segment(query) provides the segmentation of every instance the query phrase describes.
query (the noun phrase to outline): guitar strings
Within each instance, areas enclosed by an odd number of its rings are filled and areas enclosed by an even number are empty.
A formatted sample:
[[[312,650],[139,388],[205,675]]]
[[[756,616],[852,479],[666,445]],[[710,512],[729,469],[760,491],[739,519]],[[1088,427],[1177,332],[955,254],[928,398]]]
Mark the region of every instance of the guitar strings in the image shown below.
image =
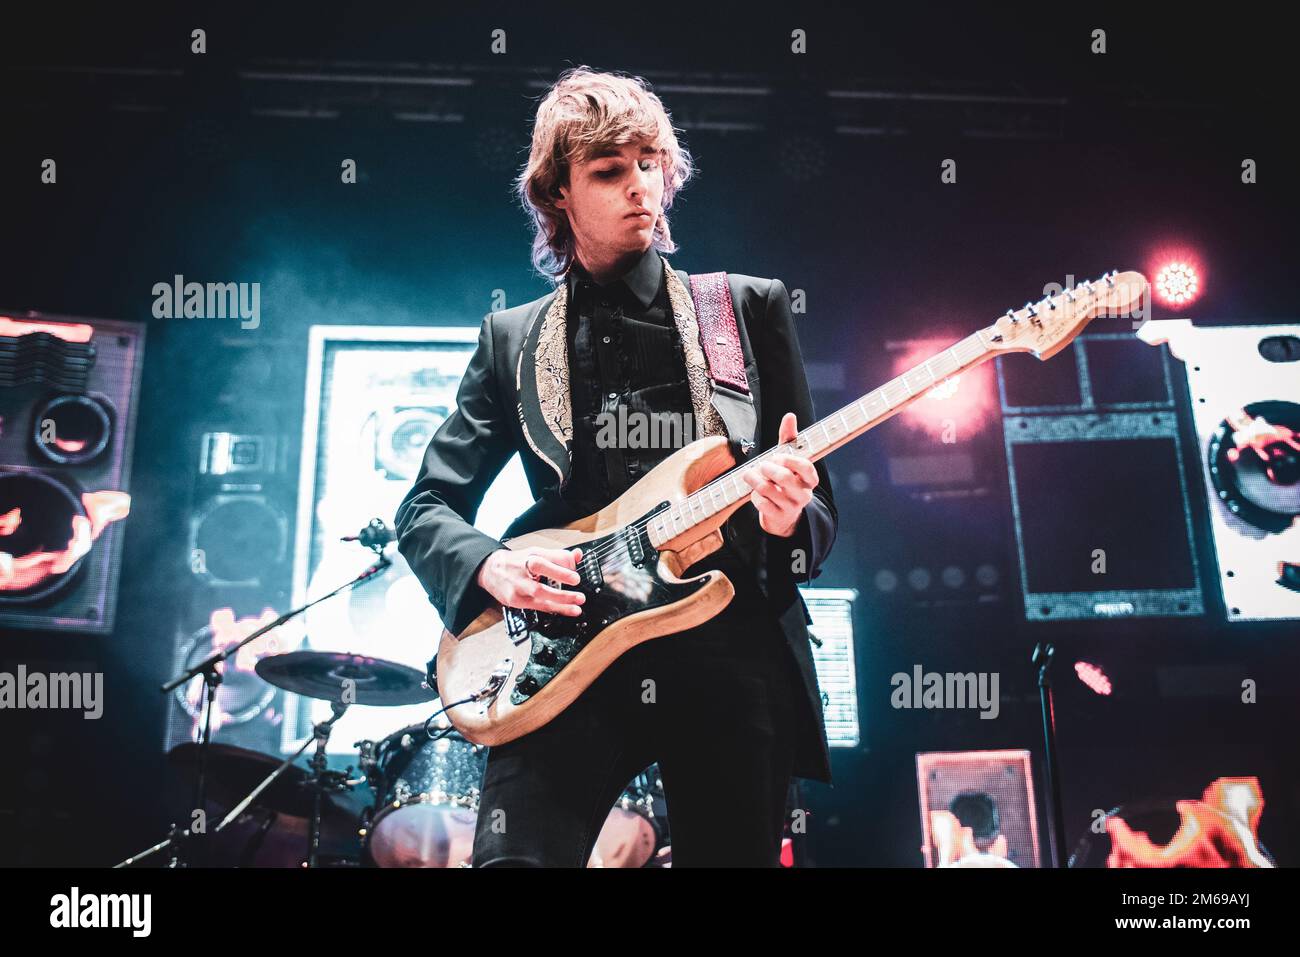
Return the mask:
[[[944,353],[939,353],[880,387],[821,420],[822,424],[836,415],[843,417],[846,411],[851,408],[856,412],[864,412],[863,403],[879,392],[884,399],[887,411],[893,407],[887,396],[887,390],[900,379],[907,385],[910,397],[916,395],[906,377],[918,368],[924,368],[930,373],[931,385],[939,381],[933,370],[929,368],[931,362]],[[986,351],[982,337],[978,331],[955,343],[947,350],[958,363],[958,368],[946,374],[945,379],[960,374],[971,361]],[[620,561],[612,565],[600,564],[601,570],[617,571],[631,563],[623,559],[628,553],[616,540],[595,548],[584,554],[584,558],[593,557],[599,562],[603,558],[615,553],[620,553]],[[776,452],[782,446],[774,446],[744,463],[736,465],[690,495],[697,495],[737,472],[757,464]],[[646,527],[661,512],[630,524],[624,527],[638,532]],[[797,434],[792,444],[796,443],[820,423],[815,423]],[[969,352],[970,356],[963,356],[962,352]],[[681,503],[672,505],[673,510]]]
[[[738,464],[715,478],[689,495],[698,495],[741,471],[752,467],[774,455],[782,446],[778,445],[766,450],[743,463]],[[610,542],[593,550],[590,554],[598,559],[613,552],[620,550],[621,546],[616,542]],[[852,408],[860,411],[861,403],[875,393],[870,393],[819,421],[823,422],[837,415],[843,417],[846,411]],[[664,512],[661,512],[630,524],[625,528],[640,531],[652,520]],[[807,434],[817,427],[819,423],[814,423],[806,429],[800,432],[785,446],[793,447]],[[891,382],[877,390],[881,392],[888,388]],[[951,347],[955,350],[964,343],[960,342]],[[675,508],[682,503],[677,503],[671,508]]]
[[[961,373],[970,360],[983,352],[983,344],[977,332],[953,344],[948,350],[958,362],[958,369],[948,374],[948,378]],[[893,406],[886,394],[888,389],[900,379],[905,380],[916,368],[927,367],[936,357],[931,358],[821,420],[821,424],[837,415],[843,417],[849,408],[860,413],[864,411],[863,404],[878,392],[884,397],[887,409]],[[688,496],[698,495],[713,486],[741,471],[755,465],[776,453],[782,446],[778,445],[766,450],[747,461],[734,466]],[[589,552],[584,553],[584,560],[591,556],[597,560],[619,552],[626,556],[626,550],[617,540],[597,547]],[[639,532],[652,520],[664,512],[630,523],[624,528]],[[817,427],[819,423],[814,423],[806,429],[798,433],[789,445],[796,445],[802,437]],[[602,572],[608,567],[615,572],[630,562],[611,566],[601,565]],[[933,386],[936,380],[933,370],[929,370]],[[970,352],[970,357],[963,356],[962,352]],[[675,509],[680,502],[670,507]]]
[[[696,496],[735,473],[753,466],[775,453],[778,447],[774,447],[721,474],[704,486],[690,494]],[[596,547],[590,551],[584,551],[583,561],[590,557],[598,560],[612,554],[627,555],[626,549],[616,540]],[[624,527],[629,530],[641,531],[654,519],[664,514],[665,510],[648,517],[637,520]],[[602,563],[601,570],[619,570],[619,565],[608,566]]]

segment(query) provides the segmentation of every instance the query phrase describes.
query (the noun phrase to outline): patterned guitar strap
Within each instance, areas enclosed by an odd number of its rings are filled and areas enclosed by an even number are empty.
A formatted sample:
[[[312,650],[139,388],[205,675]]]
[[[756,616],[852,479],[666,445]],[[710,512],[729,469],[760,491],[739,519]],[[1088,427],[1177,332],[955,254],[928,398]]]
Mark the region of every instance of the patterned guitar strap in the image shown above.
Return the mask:
[[[749,388],[736,318],[725,271],[689,276],[689,284],[697,319],[701,343],[713,388],[712,404],[726,426],[733,453],[738,461],[743,461],[755,447],[757,418],[753,397]]]

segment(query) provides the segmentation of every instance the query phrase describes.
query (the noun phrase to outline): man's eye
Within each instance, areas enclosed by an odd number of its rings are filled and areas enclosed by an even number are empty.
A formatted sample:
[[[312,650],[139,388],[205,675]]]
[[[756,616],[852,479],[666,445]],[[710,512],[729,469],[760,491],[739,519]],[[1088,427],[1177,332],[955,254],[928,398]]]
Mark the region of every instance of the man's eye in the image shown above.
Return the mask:
[[[652,169],[657,165],[657,161],[652,159],[645,159],[640,162],[647,164],[640,167],[644,171],[648,171]]]
[[[596,175],[602,178],[609,178],[617,174],[617,169],[612,168],[598,171]]]

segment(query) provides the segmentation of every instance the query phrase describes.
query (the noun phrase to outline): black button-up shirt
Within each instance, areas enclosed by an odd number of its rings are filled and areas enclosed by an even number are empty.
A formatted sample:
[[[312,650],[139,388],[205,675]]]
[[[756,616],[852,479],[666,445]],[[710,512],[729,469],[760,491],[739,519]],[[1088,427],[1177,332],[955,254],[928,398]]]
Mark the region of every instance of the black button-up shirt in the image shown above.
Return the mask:
[[[686,375],[685,357],[670,305],[661,254],[651,246],[623,276],[605,285],[598,284],[576,259],[567,273],[569,304],[567,319],[573,426],[572,469],[562,494],[584,515],[595,511],[617,498],[672,452],[699,437]],[[725,538],[722,548],[700,560],[690,574],[714,568],[724,571],[747,600],[756,594],[756,573]],[[635,420],[659,423],[654,429],[647,425],[639,436],[625,427]],[[664,412],[683,427],[669,430]],[[733,614],[745,603],[732,601]]]
[[[603,286],[595,282],[582,264],[574,262],[567,277],[570,304],[567,325],[571,361],[570,371],[575,437],[573,472],[565,492],[571,499],[589,501],[597,508],[612,501],[676,449],[695,438],[696,423],[685,374],[685,360],[669,302],[662,259],[652,246],[623,277]]]

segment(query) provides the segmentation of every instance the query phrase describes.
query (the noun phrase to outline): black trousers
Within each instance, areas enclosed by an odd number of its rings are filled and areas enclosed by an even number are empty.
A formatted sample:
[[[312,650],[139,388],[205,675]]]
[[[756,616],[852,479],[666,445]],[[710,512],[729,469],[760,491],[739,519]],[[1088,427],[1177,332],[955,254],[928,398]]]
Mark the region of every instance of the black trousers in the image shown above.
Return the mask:
[[[668,810],[673,866],[778,866],[793,757],[794,705],[799,688],[796,664],[774,617],[756,612],[756,599],[737,595],[723,613],[701,627],[645,642],[626,653],[554,720],[521,738],[490,749],[482,786],[473,857],[474,866],[584,867],[612,805],[635,775],[657,761]]]

